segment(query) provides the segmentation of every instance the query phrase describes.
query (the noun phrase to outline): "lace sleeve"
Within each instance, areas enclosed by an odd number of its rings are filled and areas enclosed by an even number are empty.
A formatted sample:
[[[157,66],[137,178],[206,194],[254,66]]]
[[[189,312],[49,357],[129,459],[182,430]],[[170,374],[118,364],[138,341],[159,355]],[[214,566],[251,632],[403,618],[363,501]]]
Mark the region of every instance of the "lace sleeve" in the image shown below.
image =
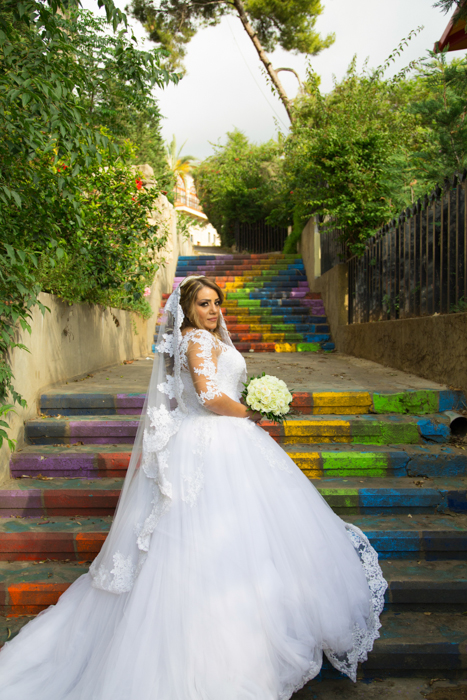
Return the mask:
[[[219,352],[218,344],[216,338],[208,331],[198,330],[189,334],[186,356],[188,365],[195,389],[197,393],[199,400],[205,407],[209,407],[209,403],[217,397],[223,396],[217,385],[217,359]]]

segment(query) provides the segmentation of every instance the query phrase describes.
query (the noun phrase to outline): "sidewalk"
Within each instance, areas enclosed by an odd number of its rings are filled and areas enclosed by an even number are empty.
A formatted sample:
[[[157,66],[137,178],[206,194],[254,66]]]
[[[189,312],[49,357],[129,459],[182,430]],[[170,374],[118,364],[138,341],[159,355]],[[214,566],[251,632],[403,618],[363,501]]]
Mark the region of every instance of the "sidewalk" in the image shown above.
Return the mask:
[[[330,391],[363,391],[389,393],[395,393],[405,390],[416,390],[431,389],[437,391],[448,390],[446,386],[366,360],[337,353],[328,354],[316,353],[244,353],[249,377],[259,375],[263,372],[274,375],[284,380],[290,389],[294,391],[323,392]],[[80,379],[52,387],[47,393],[62,393],[66,385],[66,392],[75,394],[92,393],[145,393],[149,382],[153,363],[151,358],[134,359],[132,364],[117,365],[84,376]]]

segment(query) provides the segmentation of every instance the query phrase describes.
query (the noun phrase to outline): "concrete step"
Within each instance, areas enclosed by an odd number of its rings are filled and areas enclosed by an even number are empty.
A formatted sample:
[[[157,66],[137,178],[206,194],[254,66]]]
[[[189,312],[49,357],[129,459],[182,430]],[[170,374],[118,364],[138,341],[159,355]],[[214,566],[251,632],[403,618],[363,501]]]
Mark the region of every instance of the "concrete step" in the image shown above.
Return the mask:
[[[260,425],[277,441],[284,444],[305,444],[335,442],[358,444],[373,444],[377,445],[414,444],[430,441],[439,443],[447,442],[450,436],[449,418],[441,414],[418,416],[395,415],[391,416],[381,415],[363,415],[357,416],[309,416],[305,418],[293,416],[281,425],[263,420]]]
[[[292,312],[306,308],[313,311],[317,315],[325,315],[323,303],[304,298],[296,299],[291,298],[281,299],[275,299],[267,298],[265,299],[245,299],[229,300],[225,301],[222,307],[222,313],[226,315],[238,313],[244,309],[251,309],[256,313],[261,309],[267,308],[278,309],[285,313],[290,309],[291,314]]]
[[[395,515],[420,513],[453,512],[467,513],[467,477],[441,477],[427,480],[404,476],[386,477],[373,476],[370,469],[370,474],[360,477],[327,476],[323,478],[310,477],[319,491],[335,512],[343,516],[360,514]],[[44,478],[42,474],[40,478],[23,478],[10,480],[0,488],[0,517],[24,517],[85,515],[90,516],[113,515],[123,482],[122,478],[107,478],[87,479],[59,477]]]
[[[245,324],[256,323],[297,323],[326,324],[327,320],[325,314],[315,314],[308,308],[295,308],[292,313],[286,313],[279,308],[266,307],[251,309],[245,308],[238,308],[228,314],[224,314],[224,319],[227,325],[238,323]]]
[[[328,415],[310,416],[306,418],[292,417],[281,425],[264,420],[260,424],[277,442],[288,444],[305,444],[330,442],[360,444],[415,444],[427,441],[439,443],[447,442],[450,436],[449,417],[440,414],[421,416],[396,415],[392,416],[363,414],[359,416],[337,415]],[[26,425],[26,437],[31,444],[117,444],[133,442],[139,420],[133,415],[112,415],[90,416],[76,415],[77,416],[47,417],[30,420]]]
[[[228,329],[232,334],[237,333],[249,332],[258,333],[294,332],[301,333],[317,333],[321,334],[325,333],[329,333],[329,326],[325,324],[287,323],[261,323],[229,324]],[[154,340],[158,340],[156,336]]]
[[[42,445],[26,446],[11,455],[10,468],[12,476],[18,480],[24,475],[32,477],[60,477],[84,479],[107,478],[123,478],[126,473],[131,453],[132,445],[123,443],[118,445],[93,444],[68,446],[64,445]]]
[[[318,443],[311,445],[282,445],[287,453],[310,479],[342,478],[415,478],[422,477],[430,480],[437,477],[452,478],[467,476],[467,451],[452,446],[431,444],[387,446],[381,445],[354,445],[347,443],[322,444]],[[42,477],[64,477],[78,479],[113,478],[124,478],[130,458],[132,444],[94,444],[82,445],[29,445],[14,453],[11,458],[10,467],[12,476],[18,480],[25,476],[33,478]]]
[[[247,342],[236,341],[234,345],[239,352],[243,353],[252,352],[250,353],[259,352],[318,352],[322,349],[319,343],[293,342],[257,342],[253,341]]]
[[[389,610],[381,615],[382,629],[367,662],[359,668],[359,679],[394,676],[403,676],[465,678],[467,667],[466,643],[467,639],[467,618],[460,612],[435,612],[427,615],[423,612],[409,612],[401,613]],[[0,648],[8,638],[12,639],[33,616],[0,617]],[[324,662],[321,677],[337,677],[336,672],[330,669],[329,663]]]
[[[388,589],[386,593],[386,610],[401,611],[464,611],[467,607],[467,563],[458,561],[412,562],[401,560],[387,560],[381,562],[383,573],[388,583]],[[15,562],[0,562],[0,616],[11,617],[37,614],[48,606],[56,603],[63,592],[80,576],[88,571],[88,564],[76,562],[33,562],[17,561]]]
[[[329,334],[306,333],[286,332],[269,332],[255,332],[231,333],[231,340],[235,345],[240,342],[255,343],[296,343],[300,344],[313,343],[323,343],[329,341],[330,337]]]
[[[80,576],[88,572],[88,564],[73,562],[37,562],[19,561],[17,562],[0,562],[0,616],[11,618],[27,615],[35,615],[47,607],[56,603],[63,592]]]
[[[30,479],[24,478],[11,480],[0,489],[0,517],[18,516],[23,517],[40,517],[92,515],[98,516],[113,515],[117,504],[123,482],[123,478],[73,479],[69,479],[62,477],[55,477],[48,479]]]
[[[467,560],[467,514],[415,514],[410,518],[406,515],[395,516],[349,515],[346,520],[355,524],[362,529],[378,552],[381,559],[440,560]],[[41,521],[31,518],[0,518],[0,561],[39,561],[45,559],[79,561],[94,559],[100,549],[111,524],[111,516],[94,517],[84,516],[69,517],[53,516]]]

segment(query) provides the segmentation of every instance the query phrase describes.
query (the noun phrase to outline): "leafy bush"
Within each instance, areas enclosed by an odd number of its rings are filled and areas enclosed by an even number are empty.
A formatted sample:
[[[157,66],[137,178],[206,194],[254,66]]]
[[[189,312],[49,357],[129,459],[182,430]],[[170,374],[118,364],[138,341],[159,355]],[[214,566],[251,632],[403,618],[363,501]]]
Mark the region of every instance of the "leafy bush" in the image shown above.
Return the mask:
[[[178,76],[168,73],[162,65],[166,55],[161,49],[143,53],[121,32],[116,39],[104,40],[95,27],[88,25],[86,37],[80,42],[84,29],[77,30],[79,20],[69,10],[67,0],[22,0],[1,0],[0,13],[0,257],[0,397],[3,419],[15,402],[25,404],[14,388],[8,353],[16,344],[16,328],[29,329],[29,321],[41,286],[71,301],[83,300],[110,303],[148,313],[142,295],[142,287],[151,280],[155,270],[154,261],[166,234],[147,225],[146,216],[153,208],[156,191],[138,191],[128,163],[137,158],[135,150],[125,144],[126,135],[112,123],[111,109],[115,93],[122,103],[132,94],[127,116],[155,111],[151,87],[178,80]],[[108,20],[116,27],[125,17],[111,0],[98,0],[98,5],[106,7]],[[90,57],[93,40],[96,48],[94,61],[103,63],[91,70]],[[0,430],[0,445],[5,435]]]
[[[209,220],[219,233],[223,245],[231,245],[234,241],[233,233],[235,222],[255,222],[266,218],[279,203],[282,192],[280,157],[282,153],[282,148],[279,142],[271,141],[258,146],[249,142],[245,135],[237,130],[227,134],[227,143],[223,146],[217,146],[214,155],[209,157],[196,168],[194,175],[198,197]]]

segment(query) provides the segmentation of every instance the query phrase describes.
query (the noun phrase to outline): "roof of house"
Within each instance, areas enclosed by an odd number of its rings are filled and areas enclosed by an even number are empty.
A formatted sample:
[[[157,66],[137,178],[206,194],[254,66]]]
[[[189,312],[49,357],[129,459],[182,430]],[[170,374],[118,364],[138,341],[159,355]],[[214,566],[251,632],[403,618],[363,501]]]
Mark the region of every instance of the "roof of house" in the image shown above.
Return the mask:
[[[449,22],[439,41],[435,43],[434,50],[436,52],[444,50],[448,46],[448,51],[453,51],[467,48],[467,34],[465,30],[466,22],[463,18],[454,23],[453,17],[457,13],[454,13]]]

